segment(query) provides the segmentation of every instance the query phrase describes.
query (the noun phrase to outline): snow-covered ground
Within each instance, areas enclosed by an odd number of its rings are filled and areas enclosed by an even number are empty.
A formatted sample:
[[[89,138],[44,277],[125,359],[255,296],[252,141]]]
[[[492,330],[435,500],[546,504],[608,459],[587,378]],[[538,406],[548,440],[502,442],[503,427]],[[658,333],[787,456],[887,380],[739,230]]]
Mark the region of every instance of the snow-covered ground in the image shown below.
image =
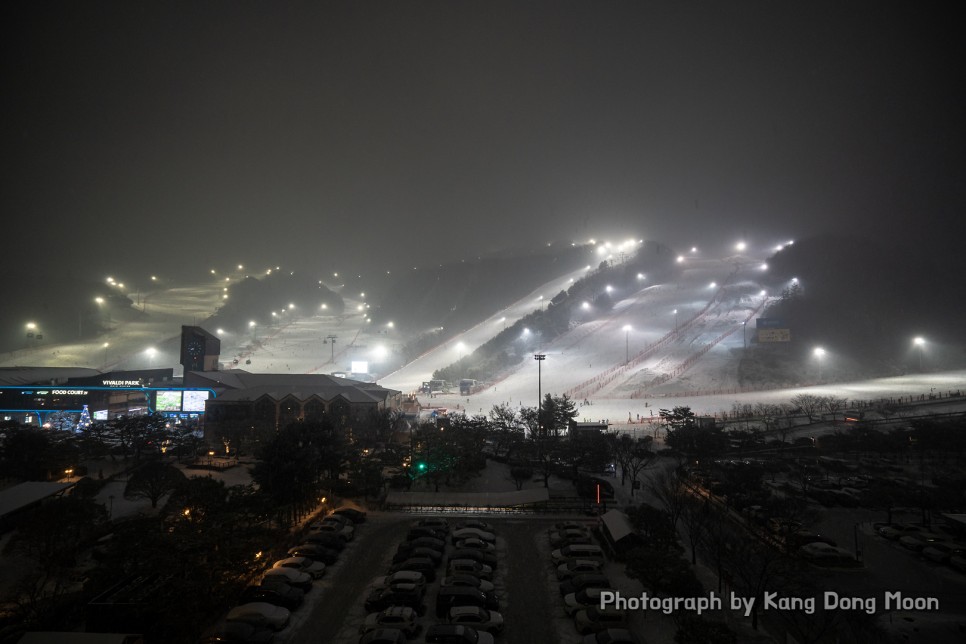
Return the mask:
[[[622,422],[653,417],[658,408],[685,404],[702,415],[730,410],[735,403],[786,402],[803,392],[865,400],[911,396],[937,391],[966,391],[966,372],[956,371],[790,389],[737,393],[737,355],[768,297],[759,281],[764,253],[724,258],[687,257],[681,277],[673,283],[653,284],[642,278],[637,291],[611,294],[616,304],[610,312],[580,308],[571,332],[533,351],[545,354],[545,361],[523,360],[515,370],[468,398],[451,393],[420,400],[425,405],[464,409],[471,413],[486,413],[496,404],[535,406],[540,393],[569,394],[580,403],[580,419]],[[277,325],[252,327],[250,333],[222,334],[222,364],[261,373],[325,373],[350,370],[352,360],[366,360],[375,375],[388,363],[387,355],[405,342],[394,328],[368,325],[362,312],[339,316],[299,316],[284,314]],[[93,342],[39,346],[0,356],[0,366],[82,366],[104,370],[173,367],[177,376],[180,326],[202,323],[219,307],[226,282],[213,280],[209,283],[156,290],[140,297],[146,302],[144,314],[129,321],[116,321],[110,334]],[[585,269],[560,276],[394,372],[378,376],[379,384],[406,392],[414,391],[438,369],[454,362],[538,307],[546,306],[551,297],[585,275]],[[362,302],[346,299],[346,311],[355,312]]]

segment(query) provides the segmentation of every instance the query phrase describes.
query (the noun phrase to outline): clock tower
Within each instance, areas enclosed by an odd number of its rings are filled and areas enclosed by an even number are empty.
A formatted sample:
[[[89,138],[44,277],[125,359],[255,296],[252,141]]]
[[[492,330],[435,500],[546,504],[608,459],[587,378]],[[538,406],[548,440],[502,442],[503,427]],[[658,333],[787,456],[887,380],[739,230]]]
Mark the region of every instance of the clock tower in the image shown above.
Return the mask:
[[[220,351],[220,339],[197,326],[182,326],[181,343],[181,363],[185,371],[217,371]]]

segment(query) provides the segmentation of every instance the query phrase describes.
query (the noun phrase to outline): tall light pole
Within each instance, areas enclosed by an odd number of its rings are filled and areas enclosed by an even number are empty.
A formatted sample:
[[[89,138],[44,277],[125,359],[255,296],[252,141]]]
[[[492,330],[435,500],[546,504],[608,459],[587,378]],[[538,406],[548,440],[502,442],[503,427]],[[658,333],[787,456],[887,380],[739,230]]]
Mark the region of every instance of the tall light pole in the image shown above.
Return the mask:
[[[674,316],[674,329],[677,330],[678,326],[678,310],[674,308],[673,312]]]
[[[538,363],[538,402],[537,411],[538,433],[542,433],[541,415],[542,399],[542,363],[546,358],[546,354],[535,354],[534,358]]]
[[[103,343],[104,353],[104,363],[103,363],[105,367],[107,366],[108,352],[109,342],[105,342]]]
[[[334,347],[336,342],[337,336],[335,335],[327,335],[323,342],[324,344],[327,343],[331,345],[330,350],[330,362],[334,362]]]
[[[919,358],[919,371],[922,372],[923,370],[923,348],[925,344],[924,338],[920,337],[916,337],[913,341],[914,345],[918,348]]]
[[[625,367],[629,362],[629,332],[632,328],[631,325],[626,325],[622,328],[625,332]]]
[[[813,352],[813,354],[816,358],[818,362],[818,379],[820,383],[822,380],[822,371],[823,361],[826,351],[821,347],[816,347]]]

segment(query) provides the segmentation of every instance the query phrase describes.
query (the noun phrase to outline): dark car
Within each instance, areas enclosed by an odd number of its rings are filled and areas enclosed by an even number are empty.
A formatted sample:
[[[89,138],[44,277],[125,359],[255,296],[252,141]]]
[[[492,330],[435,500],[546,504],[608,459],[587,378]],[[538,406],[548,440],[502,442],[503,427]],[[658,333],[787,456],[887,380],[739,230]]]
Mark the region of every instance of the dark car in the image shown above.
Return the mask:
[[[370,612],[379,612],[391,606],[405,606],[411,608],[421,615],[425,612],[425,608],[421,589],[412,584],[401,584],[394,586],[372,591],[365,601],[365,611]]]
[[[342,507],[333,511],[333,514],[347,517],[356,524],[364,523],[367,518],[367,513],[363,510],[350,507]]]
[[[466,586],[478,589],[486,592],[494,590],[492,582],[480,578],[471,574],[450,574],[441,580],[441,585],[454,586]]]
[[[632,632],[626,629],[616,628],[608,628],[592,634],[585,635],[582,644],[640,644],[641,640]]]
[[[425,518],[417,521],[413,524],[413,527],[424,527],[443,531],[448,533],[450,528],[447,520],[442,518]]]
[[[445,540],[447,536],[448,532],[443,530],[426,527],[414,527],[409,529],[406,535],[406,540],[411,540],[420,537],[428,537]]]
[[[413,557],[392,565],[388,572],[390,574],[403,570],[409,570],[422,573],[428,582],[433,582],[436,578],[436,571],[437,565],[430,559],[423,557]]]
[[[266,627],[257,627],[246,623],[236,622],[223,622],[207,633],[201,640],[201,644],[267,644],[273,641],[274,636],[273,629]]]
[[[560,594],[562,596],[576,592],[585,588],[611,588],[609,580],[605,575],[594,573],[587,573],[575,575],[568,580],[559,584]]]
[[[361,636],[359,640],[359,644],[404,644],[407,640],[406,634],[402,630],[394,628],[380,628],[366,633]]]
[[[489,566],[495,571],[497,568],[497,557],[494,553],[472,548],[457,548],[452,551],[449,556],[449,560],[462,559],[470,559]]]
[[[431,537],[418,537],[413,539],[405,541],[399,545],[399,549],[421,547],[426,547],[431,548],[439,552],[445,551],[446,543],[444,540]]]
[[[437,567],[442,562],[442,554],[438,551],[431,548],[423,547],[417,547],[408,549],[402,548],[399,549],[392,559],[392,563],[398,563],[413,558],[426,558],[432,560]]]
[[[325,532],[312,532],[304,537],[303,541],[341,552],[346,546],[345,540],[336,535]]]
[[[493,525],[478,519],[467,519],[457,523],[455,529],[474,528],[489,532],[493,532]]]
[[[332,549],[312,543],[306,543],[290,548],[287,552],[288,555],[293,557],[297,556],[306,557],[316,561],[319,561],[329,565],[335,564],[339,558],[339,553]]]
[[[474,606],[496,611],[500,610],[499,599],[495,592],[485,592],[466,586],[443,586],[438,590],[435,607],[437,617],[442,618],[448,615],[451,608],[458,606]]]
[[[491,644],[495,641],[492,635],[483,631],[478,631],[469,626],[449,624],[437,624],[429,627],[426,633],[425,642],[432,644]]]
[[[304,592],[282,583],[268,585],[250,586],[245,589],[240,597],[239,604],[254,602],[266,602],[292,610],[297,608],[304,602]]]

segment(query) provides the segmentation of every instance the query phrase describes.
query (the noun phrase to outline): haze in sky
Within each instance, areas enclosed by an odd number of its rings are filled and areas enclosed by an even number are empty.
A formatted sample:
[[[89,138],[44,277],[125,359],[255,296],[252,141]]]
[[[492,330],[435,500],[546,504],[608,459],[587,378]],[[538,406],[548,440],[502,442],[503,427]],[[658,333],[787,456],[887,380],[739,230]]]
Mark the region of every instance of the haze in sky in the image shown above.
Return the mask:
[[[136,265],[282,264],[311,271],[381,271],[464,258],[511,245],[623,234],[691,245],[741,237],[770,242],[829,230],[881,234],[916,242],[959,243],[964,200],[963,39],[953,19],[912,3],[884,2],[259,2],[100,2],[9,2],[2,10],[3,230],[10,261],[28,265],[99,269]]]

